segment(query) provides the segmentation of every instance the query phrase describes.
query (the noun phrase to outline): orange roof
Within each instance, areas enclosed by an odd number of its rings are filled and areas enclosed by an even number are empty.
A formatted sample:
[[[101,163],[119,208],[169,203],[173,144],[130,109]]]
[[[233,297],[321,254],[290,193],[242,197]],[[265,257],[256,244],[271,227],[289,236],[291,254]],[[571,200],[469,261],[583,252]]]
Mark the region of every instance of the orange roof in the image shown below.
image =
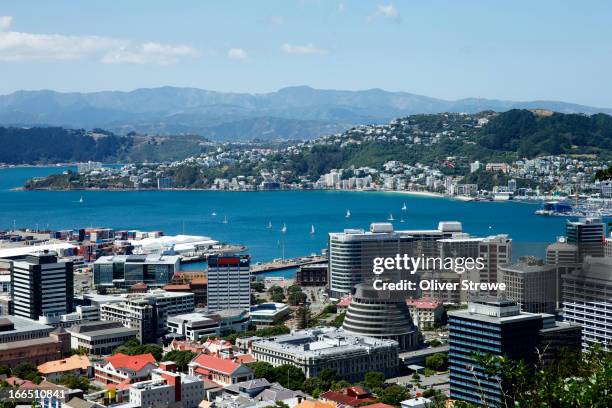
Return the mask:
[[[164,290],[172,291],[173,290],[184,290],[189,291],[191,288],[190,284],[168,284],[163,287]]]
[[[143,354],[137,355],[128,355],[120,353],[104,358],[109,363],[115,368],[120,368],[129,369],[137,372],[149,364],[155,364],[155,360],[154,356],[150,353]]]
[[[386,404],[382,403],[376,403],[369,405],[359,407],[362,408],[395,408],[391,405]]]
[[[409,306],[413,306],[419,309],[434,309],[438,308],[441,304],[441,303],[433,299],[423,298],[421,299],[407,299],[405,303]]]
[[[191,281],[192,284],[197,285],[203,285],[208,283],[208,279],[205,277],[199,277],[197,278],[193,278]]]
[[[333,402],[331,401],[315,401],[305,400],[295,406],[295,408],[336,408],[337,405]]]
[[[244,354],[242,355],[236,356],[237,363],[238,362],[244,364],[248,364],[257,361],[252,354]]]
[[[148,287],[148,285],[143,282],[139,282],[134,284],[130,287],[133,289],[147,289]]]
[[[90,360],[87,356],[73,355],[73,356],[63,359],[51,361],[42,364],[38,366],[38,370],[41,374],[46,375],[54,373],[77,370],[78,369],[85,370],[91,366]]]
[[[241,364],[235,362],[229,359],[224,359],[216,356],[204,354],[199,354],[193,361],[202,367],[211,371],[218,372],[229,375],[235,371],[239,368]]]

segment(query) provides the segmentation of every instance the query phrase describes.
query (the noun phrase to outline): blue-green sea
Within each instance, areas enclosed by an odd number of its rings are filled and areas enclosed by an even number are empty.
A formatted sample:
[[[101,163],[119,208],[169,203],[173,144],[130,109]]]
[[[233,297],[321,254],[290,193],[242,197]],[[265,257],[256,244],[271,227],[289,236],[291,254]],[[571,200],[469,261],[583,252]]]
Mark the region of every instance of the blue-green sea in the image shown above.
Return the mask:
[[[509,234],[514,241],[514,256],[529,255],[543,256],[545,246],[564,233],[565,219],[557,217],[541,217],[533,214],[540,206],[536,203],[500,202],[464,202],[447,199],[412,196],[399,193],[371,192],[301,191],[255,192],[171,191],[116,192],[112,191],[11,191],[23,184],[26,179],[66,170],[58,167],[36,168],[13,168],[0,170],[0,229],[11,229],[14,222],[18,227],[64,229],[94,226],[104,226],[122,229],[162,230],[167,234],[186,234],[205,235],[221,241],[247,245],[254,261],[267,261],[275,258],[299,256],[321,251],[326,245],[328,232],[341,231],[346,228],[368,228],[370,222],[386,221],[392,212],[396,229],[434,229],[440,221],[456,220],[462,222],[464,231],[477,236],[482,236],[501,233]],[[351,218],[344,217],[348,208],[351,213]],[[285,233],[280,232],[284,223],[287,229]],[[407,207],[406,211],[400,210],[404,202]],[[314,224],[315,234],[310,233]]]

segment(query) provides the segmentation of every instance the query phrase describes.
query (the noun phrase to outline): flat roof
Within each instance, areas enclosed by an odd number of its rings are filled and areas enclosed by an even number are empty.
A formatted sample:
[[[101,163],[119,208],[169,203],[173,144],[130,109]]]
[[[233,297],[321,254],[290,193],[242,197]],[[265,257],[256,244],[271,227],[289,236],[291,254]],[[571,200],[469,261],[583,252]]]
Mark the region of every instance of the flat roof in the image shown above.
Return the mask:
[[[0,258],[8,258],[21,257],[30,254],[38,252],[42,252],[46,250],[51,251],[56,251],[65,249],[69,249],[78,248],[77,246],[69,243],[54,243],[50,244],[27,246],[23,246],[8,248],[4,248],[0,249]]]

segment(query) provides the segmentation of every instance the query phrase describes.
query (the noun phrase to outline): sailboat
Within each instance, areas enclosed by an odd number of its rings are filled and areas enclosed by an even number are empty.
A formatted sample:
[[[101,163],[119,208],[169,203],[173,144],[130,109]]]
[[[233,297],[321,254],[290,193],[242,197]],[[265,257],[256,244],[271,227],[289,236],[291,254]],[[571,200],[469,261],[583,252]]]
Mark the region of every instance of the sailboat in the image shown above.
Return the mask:
[[[405,222],[402,216],[400,219],[400,223],[404,223]]]
[[[392,213],[390,213],[388,219],[386,220],[390,221],[394,221],[394,218]]]
[[[314,225],[311,225],[311,227],[310,234],[313,235],[315,234],[315,229]]]
[[[217,214],[215,210],[212,210],[214,211],[210,214],[214,217],[218,215]]]
[[[84,199],[82,195],[79,200],[79,203],[83,203],[84,201]]]
[[[224,216],[224,220],[223,221],[222,220],[223,224],[227,224],[228,222],[227,216]]]
[[[404,201],[402,208],[401,207],[402,211],[406,211],[407,209],[406,203]]]
[[[272,224],[270,220],[267,226],[267,229],[272,229]]]
[[[285,233],[287,230],[286,224],[283,223],[283,226],[281,230],[282,233]]]
[[[347,209],[346,213],[345,218],[349,218],[351,217],[351,213],[349,209]]]

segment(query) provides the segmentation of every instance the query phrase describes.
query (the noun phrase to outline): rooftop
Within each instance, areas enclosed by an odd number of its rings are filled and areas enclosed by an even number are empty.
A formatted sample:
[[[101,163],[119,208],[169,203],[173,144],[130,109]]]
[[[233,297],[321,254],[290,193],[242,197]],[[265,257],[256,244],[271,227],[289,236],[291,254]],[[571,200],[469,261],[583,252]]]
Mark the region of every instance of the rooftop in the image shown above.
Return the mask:
[[[144,368],[149,364],[155,364],[156,361],[154,357],[151,353],[142,354],[138,355],[128,355],[121,353],[116,354],[105,358],[106,362],[111,364],[115,369],[120,368],[129,369],[134,371],[138,371]]]
[[[65,359],[49,361],[38,366],[38,370],[41,374],[45,375],[55,373],[80,369],[85,370],[91,366],[91,363],[88,357],[84,355],[74,355]]]

